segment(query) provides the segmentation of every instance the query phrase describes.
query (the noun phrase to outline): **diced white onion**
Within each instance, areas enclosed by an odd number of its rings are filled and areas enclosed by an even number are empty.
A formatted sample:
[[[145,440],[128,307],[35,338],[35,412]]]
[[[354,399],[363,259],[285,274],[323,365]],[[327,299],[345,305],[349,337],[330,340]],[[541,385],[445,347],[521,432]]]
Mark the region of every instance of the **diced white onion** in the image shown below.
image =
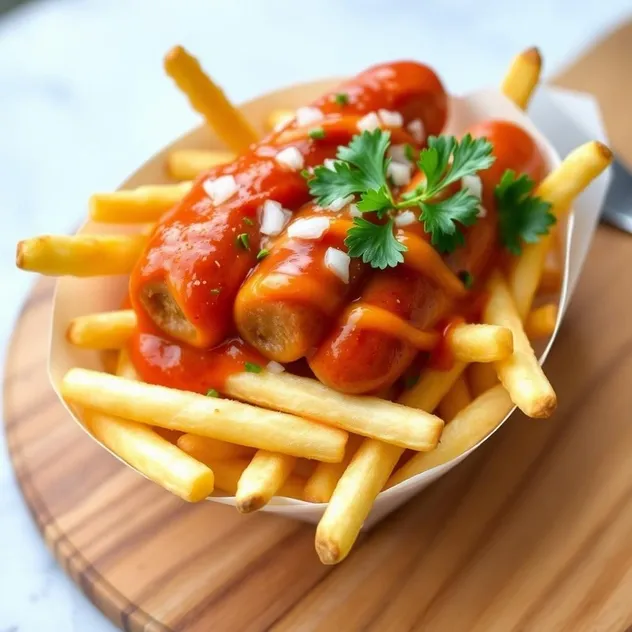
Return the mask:
[[[295,171],[302,169],[304,165],[304,158],[300,151],[295,147],[287,147],[279,152],[275,157],[275,159],[278,163]]]
[[[413,137],[417,143],[421,143],[425,140],[426,134],[424,125],[421,119],[415,119],[407,125],[407,129]]]
[[[477,216],[478,218],[482,218],[486,217],[487,213],[486,208],[479,204]]]
[[[397,162],[405,164],[412,164],[406,154],[406,149],[407,145],[403,144],[399,144],[397,145],[393,145],[388,148],[387,153],[388,157]]]
[[[479,199],[482,199],[482,183],[480,177],[475,175],[467,175],[462,178],[462,189],[467,189],[471,195],[475,196]]]
[[[355,195],[351,194],[343,198],[336,198],[329,204],[327,208],[335,212],[339,211],[354,200],[354,196]]]
[[[322,112],[318,108],[312,107],[301,107],[296,110],[296,117],[297,125],[302,127],[322,120],[324,118]]]
[[[328,230],[330,223],[329,217],[312,217],[310,218],[299,218],[290,225],[287,230],[287,235],[292,238],[313,239],[318,239]]]
[[[362,213],[358,208],[356,204],[350,204],[349,207],[349,215],[353,218],[362,216]]]
[[[411,166],[409,165],[397,162],[391,162],[387,169],[387,174],[396,186],[405,186],[411,181]]]
[[[335,171],[335,165],[337,161],[333,159],[329,158],[328,158],[326,159],[325,159],[323,164],[325,168],[326,168],[332,171]]]
[[[349,274],[350,258],[348,254],[338,249],[330,247],[326,251],[324,260],[325,266],[328,269],[341,279],[345,284],[349,284]]]
[[[270,361],[266,366],[267,370],[271,372],[271,373],[278,374],[282,373],[286,370],[285,369],[283,365],[275,361]]]
[[[202,185],[205,191],[210,197],[214,204],[220,204],[228,200],[236,193],[238,188],[235,179],[232,175],[225,175],[213,180],[214,179],[207,179]]]
[[[384,109],[379,109],[378,112],[379,117],[383,124],[388,127],[402,127],[404,122],[401,113]]]
[[[263,235],[274,236],[279,235],[290,219],[293,214],[288,210],[283,208],[279,202],[271,200],[266,200],[263,205],[261,215],[261,222],[260,231]]]
[[[357,122],[357,127],[359,131],[372,131],[380,127],[381,123],[380,120],[375,112],[369,112]]]
[[[404,227],[416,223],[416,216],[414,212],[410,210],[406,210],[396,216],[394,222],[397,227]]]

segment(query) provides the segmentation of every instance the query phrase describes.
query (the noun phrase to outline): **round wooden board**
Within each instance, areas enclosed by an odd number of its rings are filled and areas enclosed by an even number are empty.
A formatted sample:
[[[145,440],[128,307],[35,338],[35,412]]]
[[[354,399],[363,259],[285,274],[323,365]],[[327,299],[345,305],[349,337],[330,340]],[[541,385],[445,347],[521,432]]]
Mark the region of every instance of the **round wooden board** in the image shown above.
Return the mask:
[[[93,603],[121,628],[134,631],[355,630],[623,630],[632,624],[632,458],[632,330],[628,270],[632,255],[632,238],[600,227],[578,290],[546,368],[561,401],[558,413],[548,422],[515,417],[469,459],[365,536],[345,563],[335,568],[320,566],[313,549],[313,526],[270,515],[239,516],[233,509],[210,503],[187,505],[123,466],[88,437],[58,403],[46,376],[47,341],[53,282],[45,279],[35,287],[19,319],[8,355],[5,376],[5,420],[9,449],[26,502],[55,557]],[[587,89],[586,74],[569,71],[562,83]],[[632,41],[630,30],[615,35],[619,52]],[[611,134],[628,121],[623,108],[619,120],[607,119]],[[625,94],[623,84],[617,84],[618,97]],[[609,109],[616,114],[620,100]]]

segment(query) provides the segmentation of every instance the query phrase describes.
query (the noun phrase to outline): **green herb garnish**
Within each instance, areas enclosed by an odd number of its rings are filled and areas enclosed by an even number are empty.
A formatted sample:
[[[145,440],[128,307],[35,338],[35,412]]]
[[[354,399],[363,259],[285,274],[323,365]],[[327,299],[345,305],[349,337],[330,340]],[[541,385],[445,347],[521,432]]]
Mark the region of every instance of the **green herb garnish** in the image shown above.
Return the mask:
[[[259,373],[262,371],[262,367],[256,363],[248,362],[249,361],[245,362],[245,371],[248,372],[255,373]]]
[[[260,261],[269,255],[269,250],[267,249],[262,249],[257,253],[256,257],[257,261]]]
[[[250,250],[250,248],[249,235],[246,233],[242,233],[237,236],[237,245],[241,247],[245,250]]]
[[[457,276],[462,282],[466,289],[472,289],[474,282],[474,277],[469,271],[465,270],[461,270]]]
[[[334,102],[338,105],[343,106],[349,103],[349,97],[347,93],[342,92],[340,93],[336,93],[333,97]]]
[[[321,139],[325,138],[325,132],[323,128],[321,127],[315,127],[317,128],[313,128],[308,131],[308,136],[313,139]]]
[[[244,223],[250,226],[253,226],[254,224],[253,220],[248,217],[243,217],[242,219]]]
[[[219,396],[219,392],[215,389],[212,388],[207,391],[206,396],[209,397],[218,398]]]

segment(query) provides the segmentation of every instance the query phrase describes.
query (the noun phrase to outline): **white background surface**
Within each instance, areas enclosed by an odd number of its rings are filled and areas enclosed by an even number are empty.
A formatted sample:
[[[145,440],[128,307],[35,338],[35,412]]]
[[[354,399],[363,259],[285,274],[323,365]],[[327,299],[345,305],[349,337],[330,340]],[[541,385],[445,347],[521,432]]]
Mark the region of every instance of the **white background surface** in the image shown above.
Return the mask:
[[[433,3],[416,0],[321,0],[317,4],[286,0],[52,0],[33,4],[0,20],[0,290],[0,349],[3,354],[15,315],[33,279],[12,269],[16,240],[36,233],[69,231],[85,213],[87,196],[93,191],[111,189],[156,149],[198,122],[161,70],[161,55],[176,42],[189,47],[235,100],[243,100],[273,87],[321,76],[353,73],[376,61],[409,57],[435,65],[450,90],[459,92],[499,81],[513,53],[532,44],[539,45],[545,56],[547,74],[552,74],[576,55],[591,39],[632,13],[631,0],[534,0],[530,2],[451,0]],[[0,632],[107,631],[113,627],[90,605],[60,571],[42,543],[15,486],[0,433]]]

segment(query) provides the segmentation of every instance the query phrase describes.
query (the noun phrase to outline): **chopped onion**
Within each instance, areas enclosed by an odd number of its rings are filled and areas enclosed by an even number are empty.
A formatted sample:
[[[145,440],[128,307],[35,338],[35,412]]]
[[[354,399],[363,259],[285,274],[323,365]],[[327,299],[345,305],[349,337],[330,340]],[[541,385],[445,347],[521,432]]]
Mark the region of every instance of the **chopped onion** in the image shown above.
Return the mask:
[[[425,129],[422,119],[415,119],[407,125],[407,129],[413,137],[417,143],[422,143],[425,139],[426,136]]]
[[[343,198],[336,198],[329,204],[327,208],[335,212],[339,211],[354,200],[354,196],[355,195],[351,194]]]
[[[388,165],[387,174],[396,186],[403,186],[408,184],[411,179],[411,167],[412,166],[397,162],[392,162]]]
[[[326,159],[325,159],[323,164],[325,168],[326,168],[332,171],[335,171],[335,165],[337,161],[333,159],[329,158],[328,158]]]
[[[395,161],[404,164],[412,164],[406,154],[406,144],[399,144],[390,146],[387,151],[387,155]]]
[[[402,127],[404,122],[401,113],[384,109],[379,109],[378,112],[379,117],[383,124],[388,127]]]
[[[479,199],[482,199],[482,183],[480,177],[475,175],[467,175],[462,178],[462,189],[467,189],[469,192],[471,194]]]
[[[279,152],[275,157],[275,159],[278,163],[295,171],[302,169],[304,165],[304,159],[302,154],[297,148],[292,146],[293,147],[288,147]]]
[[[487,216],[487,213],[486,208],[481,205],[479,205],[477,215],[478,218],[483,218]]]
[[[275,361],[270,361],[266,366],[267,370],[271,372],[271,373],[278,374],[282,373],[286,370],[285,369],[283,365]]]
[[[290,225],[287,230],[287,235],[292,238],[313,239],[318,239],[328,230],[330,223],[329,217],[312,217],[310,218],[299,218]]]
[[[417,218],[414,212],[410,210],[406,210],[396,216],[394,222],[397,227],[402,227],[410,225],[415,223]]]
[[[349,207],[349,214],[352,218],[361,217],[362,213],[358,208],[356,204],[350,204]]]
[[[312,107],[301,107],[296,110],[296,117],[297,125],[301,127],[320,121],[324,118],[323,114],[318,108]]]
[[[236,193],[238,188],[235,179],[232,175],[225,175],[213,180],[214,179],[207,179],[203,184],[204,191],[208,194],[214,204],[218,205],[228,200]]]
[[[266,200],[263,205],[261,215],[261,222],[260,231],[263,235],[274,236],[279,235],[290,219],[293,214],[288,210],[283,208],[279,202],[272,200]]]
[[[338,249],[330,247],[326,251],[324,260],[325,266],[328,269],[341,279],[345,284],[349,284],[349,276],[350,258],[348,254]]]
[[[381,123],[380,120],[375,112],[369,112],[357,122],[357,127],[359,131],[372,131],[380,127]]]

